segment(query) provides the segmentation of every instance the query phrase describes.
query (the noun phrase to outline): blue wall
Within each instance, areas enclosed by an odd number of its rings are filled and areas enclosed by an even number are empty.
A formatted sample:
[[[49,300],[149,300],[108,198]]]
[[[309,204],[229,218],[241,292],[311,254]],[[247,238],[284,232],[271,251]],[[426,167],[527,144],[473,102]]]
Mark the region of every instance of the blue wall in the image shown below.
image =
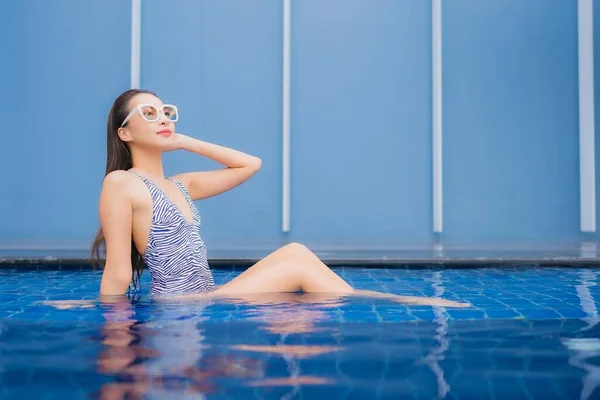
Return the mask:
[[[594,81],[595,103],[595,115],[596,119],[595,124],[595,145],[596,185],[596,198],[597,202],[600,202],[600,99],[598,95],[600,91],[600,30],[598,27],[598,21],[600,21],[600,5],[598,2],[594,2],[594,15],[593,15],[595,23],[594,36],[594,54],[595,58],[594,69]],[[584,235],[591,239],[600,240],[600,228],[596,233]],[[600,227],[600,211],[597,207],[596,212],[596,224],[597,228]]]
[[[56,1],[13,0],[0,2],[3,19],[1,26],[4,46],[0,81],[8,90],[1,90],[2,104],[9,102],[10,107],[2,107],[2,120],[5,125],[2,134],[0,167],[3,173],[0,189],[0,240],[68,240],[87,239],[93,236],[97,228],[97,199],[105,166],[106,150],[106,117],[112,99],[129,84],[130,23],[131,13],[128,2],[120,0],[104,0],[100,2],[85,2],[78,0],[64,0]]]
[[[291,234],[281,234],[282,26],[282,0],[248,2],[183,0],[168,8],[159,0],[143,0],[141,85],[180,107],[179,132],[261,156],[264,169],[250,181],[229,193],[197,203],[204,219],[203,233],[210,247],[296,240],[324,245],[339,243],[400,243],[425,244],[432,241],[431,138],[431,6],[429,1],[304,0],[292,3]],[[444,241],[469,243],[574,241],[586,236],[579,233],[577,43],[577,0],[484,1],[455,0],[443,3],[444,150]],[[14,39],[5,42],[5,60],[0,65],[0,115],[7,129],[0,150],[0,166],[5,173],[0,186],[0,241],[79,241],[86,246],[97,228],[97,201],[104,169],[106,115],[114,98],[129,87],[131,4],[124,0],[106,0],[102,2],[14,0],[0,3],[0,15],[7,15],[0,32]],[[213,162],[180,152],[164,156],[168,173],[217,167]],[[598,4],[594,16],[600,21]]]
[[[203,233],[209,243],[245,242],[249,240],[263,242],[276,240],[280,237],[281,195],[281,111],[282,51],[281,0],[242,2],[231,0],[214,2],[191,0],[179,1],[177,7],[165,7],[162,0],[143,0],[142,59],[141,86],[155,90],[163,100],[178,104],[182,115],[177,130],[200,139],[241,150],[263,158],[263,169],[252,180],[230,192],[197,203],[203,218]],[[165,155],[167,173],[209,168],[219,168],[217,164],[194,155],[178,153]]]
[[[291,215],[292,237],[299,240],[379,241],[391,239],[414,242],[428,241],[431,236],[431,81],[431,8],[429,2],[388,0],[375,2],[339,0],[329,1],[310,0],[293,3],[292,70],[292,210]]]
[[[568,240],[579,235],[578,134],[577,1],[552,0],[502,1],[459,0],[443,3],[444,77],[444,190],[445,238],[460,241]]]

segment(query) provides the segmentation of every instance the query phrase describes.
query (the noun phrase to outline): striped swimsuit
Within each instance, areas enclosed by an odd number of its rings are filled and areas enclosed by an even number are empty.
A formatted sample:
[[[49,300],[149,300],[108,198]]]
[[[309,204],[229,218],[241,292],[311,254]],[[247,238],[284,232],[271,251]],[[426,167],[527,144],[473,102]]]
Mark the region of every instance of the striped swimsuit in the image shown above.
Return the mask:
[[[180,189],[193,213],[193,222],[189,222],[176,205],[161,189],[135,171],[129,170],[144,182],[150,191],[152,202],[152,221],[147,245],[144,255],[144,260],[150,272],[151,278],[151,295],[164,295],[198,293],[211,291],[215,289],[213,277],[208,265],[206,247],[199,233],[200,225],[200,215],[184,185],[176,179],[169,179]]]

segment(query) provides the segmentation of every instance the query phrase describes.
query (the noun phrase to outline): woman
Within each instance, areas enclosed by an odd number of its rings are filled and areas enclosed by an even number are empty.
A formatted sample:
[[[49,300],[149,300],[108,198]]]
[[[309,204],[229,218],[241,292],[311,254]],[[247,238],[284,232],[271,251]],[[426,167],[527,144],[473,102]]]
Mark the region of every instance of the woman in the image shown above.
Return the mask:
[[[296,291],[389,298],[404,303],[425,304],[460,307],[470,305],[440,299],[400,296],[353,289],[303,245],[293,243],[285,246],[272,253],[229,282],[219,287],[215,286],[207,261],[205,245],[199,233],[200,217],[193,201],[217,195],[238,186],[254,175],[261,166],[261,160],[253,156],[176,133],[175,124],[179,118],[176,106],[165,105],[153,92],[135,89],[126,91],[116,99],[108,116],[106,173],[100,197],[99,211],[101,226],[91,250],[99,259],[99,247],[104,244],[106,249],[106,259],[100,289],[101,295],[124,295],[132,283],[137,284],[145,263],[151,273],[151,295],[188,298],[211,295],[236,296],[243,294],[253,295]],[[162,153],[179,149],[186,150],[208,158],[224,165],[225,169],[203,172],[192,172],[165,178],[161,159]]]

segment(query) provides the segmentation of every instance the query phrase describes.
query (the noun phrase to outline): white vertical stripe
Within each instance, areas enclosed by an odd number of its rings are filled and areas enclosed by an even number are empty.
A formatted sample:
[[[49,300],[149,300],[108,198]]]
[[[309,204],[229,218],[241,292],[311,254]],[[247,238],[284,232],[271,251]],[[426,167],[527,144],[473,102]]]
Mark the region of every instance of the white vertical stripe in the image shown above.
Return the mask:
[[[444,361],[447,350],[448,352],[450,341],[448,335],[448,321],[449,317],[444,307],[434,306],[433,309],[434,317],[434,321],[438,326],[435,330],[436,334],[433,338],[439,343],[438,347],[431,347],[431,351],[427,355],[424,360],[436,377],[437,383],[437,398],[445,398],[450,390],[450,386],[445,378],[444,370],[440,364],[440,361]],[[432,277],[432,286],[435,297],[442,297],[446,291],[443,286],[442,271],[435,271]]]
[[[588,232],[595,232],[596,228],[595,170],[594,132],[595,128],[594,113],[594,71],[593,48],[593,0],[578,0],[578,45],[579,67],[579,123],[580,179],[580,223],[581,231]]]
[[[283,94],[283,139],[282,156],[283,170],[282,217],[282,228],[283,232],[290,232],[290,66],[290,51],[291,41],[290,36],[291,26],[291,7],[290,0],[283,0]]]
[[[433,85],[432,102],[433,152],[433,232],[442,232],[443,221],[442,172],[442,19],[441,0],[432,0],[432,75]]]
[[[140,69],[141,47],[141,0],[132,0],[131,36],[131,59],[130,84],[131,88],[140,88]]]

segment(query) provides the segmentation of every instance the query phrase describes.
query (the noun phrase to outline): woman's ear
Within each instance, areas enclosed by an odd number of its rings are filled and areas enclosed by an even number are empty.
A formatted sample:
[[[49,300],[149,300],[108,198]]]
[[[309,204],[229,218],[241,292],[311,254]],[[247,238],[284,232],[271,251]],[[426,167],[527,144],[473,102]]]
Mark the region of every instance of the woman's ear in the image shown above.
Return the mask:
[[[118,130],[118,134],[120,138],[123,142],[127,142],[132,141],[132,139],[127,129],[120,127]]]

